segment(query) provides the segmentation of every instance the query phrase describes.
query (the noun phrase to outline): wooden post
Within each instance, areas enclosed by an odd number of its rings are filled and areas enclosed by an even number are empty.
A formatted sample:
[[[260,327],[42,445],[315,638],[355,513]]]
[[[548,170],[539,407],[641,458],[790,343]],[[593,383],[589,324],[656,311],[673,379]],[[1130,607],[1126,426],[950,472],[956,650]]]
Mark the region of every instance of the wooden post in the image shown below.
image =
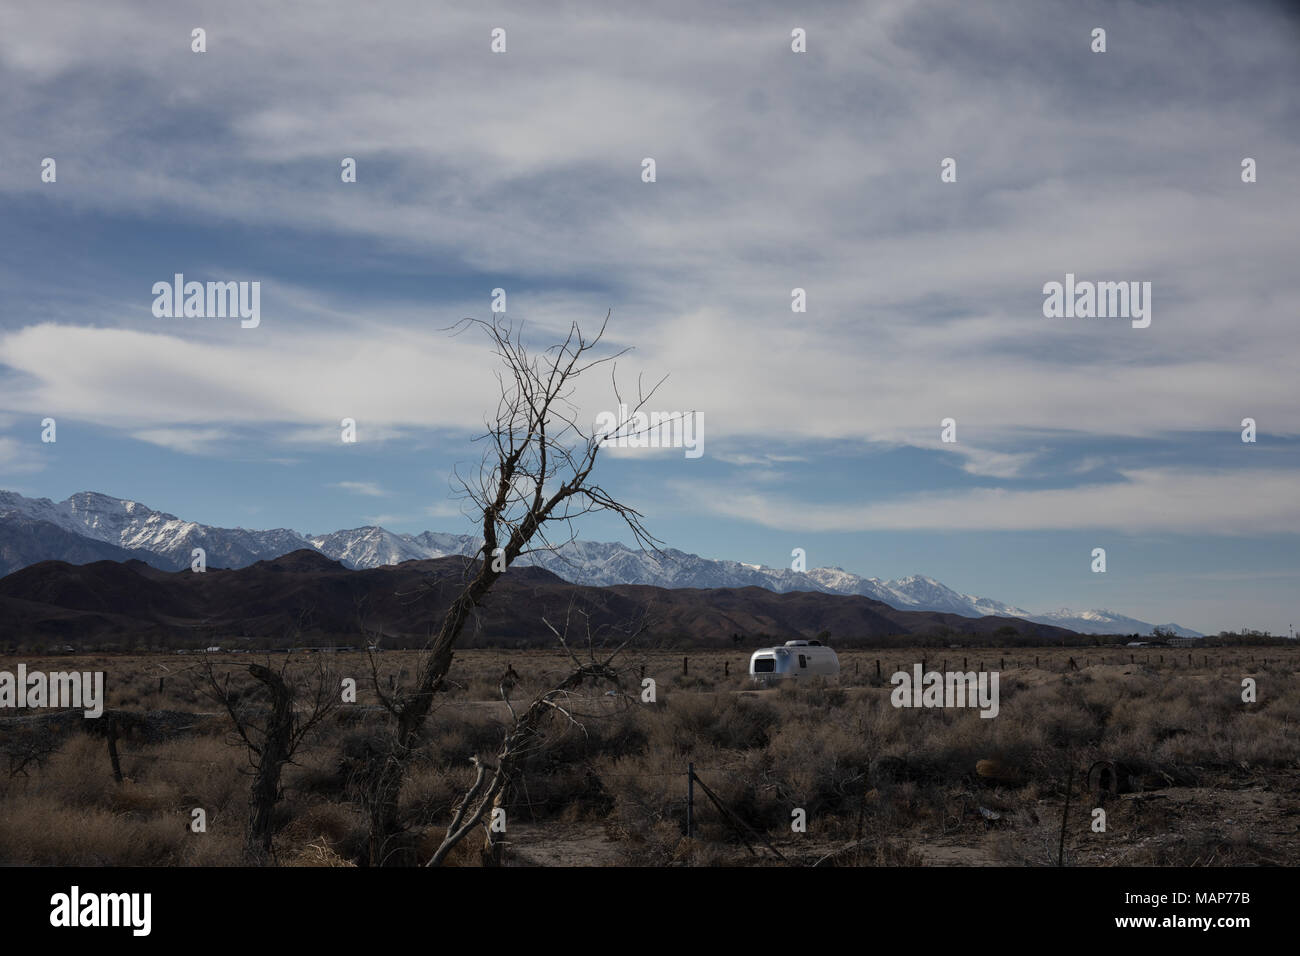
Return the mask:
[[[110,717],[106,729],[108,748],[114,779],[117,784],[123,783],[123,779],[117,747],[118,728],[115,717]]]
[[[967,658],[963,656],[963,662],[962,667],[963,671],[969,670],[968,669],[967,662]]]
[[[1039,668],[1039,658],[1037,655],[1035,658],[1035,668]]]
[[[1000,658],[1000,670],[1005,670],[1005,658]]]
[[[856,676],[859,672],[859,662],[855,660],[855,667],[854,672]]]
[[[640,676],[643,681],[645,677],[645,666],[643,663],[640,667]]]
[[[877,680],[881,680],[881,669],[880,660],[876,659],[876,676]]]
[[[683,658],[683,674],[685,677],[688,673],[688,659],[685,655]]]
[[[686,834],[688,838],[693,836],[693,815],[694,793],[694,775],[693,762],[688,763],[688,787],[686,817]]]
[[[1058,867],[1063,866],[1063,860],[1065,839],[1073,780],[1073,760],[1071,760],[1067,777],[1067,786],[1062,821],[1058,854]]]
[[[729,677],[729,662],[724,661],[724,677]]]
[[[161,695],[164,691],[165,681],[165,677],[159,676],[159,684],[158,691]]]

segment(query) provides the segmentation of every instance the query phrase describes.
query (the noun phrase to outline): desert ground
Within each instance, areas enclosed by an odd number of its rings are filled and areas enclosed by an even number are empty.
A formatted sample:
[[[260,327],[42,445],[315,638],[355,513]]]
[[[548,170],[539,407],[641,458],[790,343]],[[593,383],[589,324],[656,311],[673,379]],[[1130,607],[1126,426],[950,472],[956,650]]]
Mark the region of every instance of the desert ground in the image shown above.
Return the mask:
[[[747,676],[749,650],[622,650],[620,686],[581,687],[560,699],[506,800],[504,865],[658,866],[663,865],[1056,865],[1063,851],[1066,866],[1300,864],[1300,652],[1295,647],[896,648],[840,651],[841,676],[757,690]],[[105,734],[89,720],[54,721],[42,710],[0,710],[0,864],[238,866],[249,816],[249,754],[228,713],[206,684],[205,666],[242,692],[247,714],[264,705],[246,667],[253,662],[285,671],[305,708],[308,688],[356,680],[356,700],[340,704],[308,734],[284,774],[275,818],[274,863],[295,866],[363,864],[366,830],[349,768],[349,755],[392,725],[378,695],[410,684],[421,660],[417,652],[315,653],[0,656],[0,671],[104,671],[109,711],[137,715],[114,740],[121,780],[117,781]],[[491,761],[512,718],[500,691],[505,673],[516,712],[564,678],[574,662],[556,651],[474,650],[459,651],[401,795],[402,822],[419,853],[431,854],[474,776],[471,756]],[[998,671],[1001,710],[990,720],[970,708],[903,709],[891,705],[889,676],[923,661],[927,669]],[[447,863],[480,866],[481,835],[470,835]],[[688,764],[695,767],[693,835],[686,837]],[[1254,679],[1256,701],[1243,702],[1243,679]],[[654,680],[654,701],[647,701],[642,678]],[[203,810],[205,830],[193,828],[196,809]]]

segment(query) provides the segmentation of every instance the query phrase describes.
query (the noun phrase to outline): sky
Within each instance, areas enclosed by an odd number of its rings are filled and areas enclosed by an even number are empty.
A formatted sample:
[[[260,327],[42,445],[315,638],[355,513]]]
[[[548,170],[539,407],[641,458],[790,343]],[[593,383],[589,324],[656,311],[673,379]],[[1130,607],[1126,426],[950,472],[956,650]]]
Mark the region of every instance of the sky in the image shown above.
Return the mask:
[[[666,377],[650,408],[701,415],[704,451],[608,449],[597,466],[602,485],[639,510],[664,545],[710,557],[787,567],[800,547],[808,562],[888,579],[915,573],[1032,610],[1099,608],[1210,632],[1247,626],[1287,634],[1300,584],[1298,263],[1300,259],[1300,19],[1282,4],[1024,2],[741,3],[426,4],[16,2],[0,9],[0,487],[54,500],[93,489],[211,525],[324,532],[376,523],[398,532],[475,530],[451,491],[452,468],[477,465],[484,414],[495,405],[495,360],[482,335],[446,331],[462,317],[490,318],[494,288],[536,346],[603,321],[623,390]],[[153,285],[185,280],[260,282],[260,319],[155,316]],[[1081,281],[1149,283],[1149,319],[1046,316],[1044,286]],[[610,380],[584,380],[575,399],[588,420],[617,408]],[[618,522],[593,518],[578,529],[588,540],[631,540]],[[356,420],[357,442],[340,441],[342,418]],[[43,419],[57,422],[56,442],[41,441]],[[1243,418],[1256,421],[1256,442],[1242,442]],[[356,182],[343,182],[343,158],[356,160]]]

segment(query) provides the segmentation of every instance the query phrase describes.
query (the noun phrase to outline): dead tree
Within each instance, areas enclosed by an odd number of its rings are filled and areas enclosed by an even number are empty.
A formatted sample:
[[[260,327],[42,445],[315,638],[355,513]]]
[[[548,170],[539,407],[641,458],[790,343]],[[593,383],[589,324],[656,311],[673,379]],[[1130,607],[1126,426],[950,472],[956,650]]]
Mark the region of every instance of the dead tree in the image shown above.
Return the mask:
[[[542,731],[547,718],[559,714],[572,726],[584,729],[570,703],[570,693],[586,684],[611,684],[616,696],[622,691],[621,675],[613,662],[625,645],[643,629],[644,625],[607,656],[597,660],[588,628],[588,660],[583,661],[571,650],[563,635],[545,620],[574,664],[574,669],[557,685],[539,696],[521,713],[517,712],[510,698],[504,677],[499,689],[512,718],[512,725],[506,733],[493,766],[475,756],[470,758],[476,769],[475,780],[453,810],[453,816],[440,845],[425,866],[440,866],[455,846],[480,824],[486,830],[480,859],[487,866],[499,865],[501,845],[491,824],[496,813],[503,810],[510,785],[517,778],[523,761],[544,743]]]
[[[411,858],[400,844],[399,796],[405,773],[419,745],[419,737],[438,690],[446,682],[457,638],[496,582],[518,558],[531,553],[556,550],[576,537],[574,522],[583,515],[607,510],[623,518],[638,544],[653,547],[659,543],[644,527],[641,513],[616,500],[590,477],[603,441],[624,433],[600,434],[584,425],[572,397],[578,377],[614,361],[628,350],[602,356],[595,354],[609,319],[608,313],[597,334],[589,340],[574,323],[562,343],[536,353],[524,346],[521,329],[497,315],[492,321],[465,319],[456,330],[476,327],[485,332],[504,368],[496,373],[501,393],[494,419],[485,421],[487,447],[475,480],[456,475],[462,499],[470,502],[481,523],[482,545],[467,567],[462,585],[451,601],[419,667],[414,688],[388,694],[376,681],[375,688],[382,705],[394,716],[396,726],[388,748],[372,760],[364,782],[370,865],[387,865]],[[643,393],[639,386],[633,413],[640,410],[659,386]],[[623,404],[615,378],[613,390],[616,407]],[[567,539],[549,533],[558,528]]]
[[[252,863],[263,863],[273,856],[273,811],[281,796],[281,775],[284,766],[292,761],[306,737],[341,701],[340,684],[328,670],[318,662],[300,713],[296,707],[299,697],[288,673],[290,663],[287,657],[279,672],[258,664],[247,665],[248,672],[259,684],[267,700],[265,705],[257,699],[260,695],[251,689],[232,688],[230,671],[220,675],[209,660],[200,672],[208,694],[224,707],[234,726],[236,734],[246,748],[253,778],[249,798],[249,819],[245,837],[245,858]]]

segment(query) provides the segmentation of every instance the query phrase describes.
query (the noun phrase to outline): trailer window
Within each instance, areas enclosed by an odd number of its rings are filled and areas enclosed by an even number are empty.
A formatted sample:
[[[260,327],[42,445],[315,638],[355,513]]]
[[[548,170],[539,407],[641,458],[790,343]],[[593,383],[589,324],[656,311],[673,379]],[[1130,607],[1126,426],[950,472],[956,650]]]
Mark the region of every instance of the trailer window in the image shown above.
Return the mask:
[[[769,673],[774,672],[774,658],[756,658],[753,662],[753,671],[756,673]]]
[[[799,659],[799,666],[802,668],[806,668],[807,662],[805,655],[801,654],[798,655]]]

